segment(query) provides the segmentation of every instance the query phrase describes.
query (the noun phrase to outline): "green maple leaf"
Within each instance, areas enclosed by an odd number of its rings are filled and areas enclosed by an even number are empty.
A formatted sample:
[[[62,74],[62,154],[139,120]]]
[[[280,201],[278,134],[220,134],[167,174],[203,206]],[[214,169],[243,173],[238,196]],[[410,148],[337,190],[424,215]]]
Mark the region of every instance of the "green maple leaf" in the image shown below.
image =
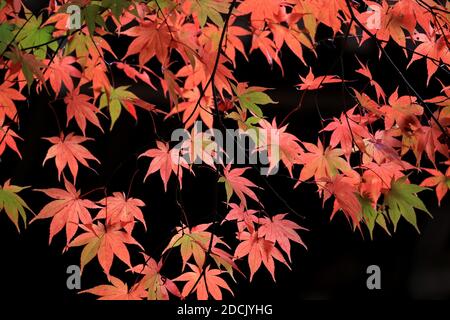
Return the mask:
[[[123,10],[127,10],[130,5],[130,1],[124,0],[103,0],[102,3],[102,7],[109,9],[110,9],[116,19],[119,19],[122,14]]]
[[[52,26],[46,26],[41,28],[42,20],[42,16],[37,17],[33,16],[23,28],[17,36],[16,40],[17,40],[22,49],[33,47],[32,52],[35,56],[41,59],[45,58],[47,53],[47,49],[50,48],[54,51],[56,51],[58,44],[54,42],[47,44],[45,44],[49,42],[53,39],[52,34],[54,27]],[[20,28],[16,31],[19,32]]]
[[[4,210],[10,219],[15,225],[18,231],[20,232],[19,225],[19,214],[25,225],[27,220],[26,213],[26,209],[30,211],[31,210],[21,197],[17,193],[29,187],[23,187],[12,185],[10,184],[10,180],[7,180],[2,188],[0,185],[0,212]]]
[[[362,215],[367,227],[369,230],[371,239],[373,239],[373,231],[377,223],[379,225],[390,235],[387,225],[385,217],[381,210],[377,210],[373,207],[370,199],[363,197],[359,196],[359,202],[361,203]]]
[[[128,107],[124,104],[127,102],[130,102],[138,99],[136,95],[131,92],[127,90],[129,86],[123,86],[116,88],[112,88],[108,95],[106,92],[101,96],[100,101],[100,109],[104,108],[108,105],[111,119],[111,125],[110,129],[112,129],[115,123],[121,114],[122,106],[126,108]]]
[[[233,88],[238,99],[241,109],[251,111],[256,117],[261,118],[263,117],[263,113],[259,105],[266,105],[272,103],[276,103],[266,93],[262,92],[265,88],[257,87],[251,87],[245,88],[241,87],[237,87],[233,85]]]
[[[0,24],[0,53],[3,53],[8,45],[12,40],[14,36],[12,30],[13,32],[13,26],[8,24]]]
[[[394,230],[395,232],[400,217],[404,217],[408,222],[414,226],[420,234],[417,224],[416,213],[415,209],[421,210],[431,215],[425,206],[423,202],[417,195],[417,193],[429,189],[410,183],[406,183],[407,176],[391,182],[391,189],[385,196],[384,203],[388,208],[388,215],[394,226]]]

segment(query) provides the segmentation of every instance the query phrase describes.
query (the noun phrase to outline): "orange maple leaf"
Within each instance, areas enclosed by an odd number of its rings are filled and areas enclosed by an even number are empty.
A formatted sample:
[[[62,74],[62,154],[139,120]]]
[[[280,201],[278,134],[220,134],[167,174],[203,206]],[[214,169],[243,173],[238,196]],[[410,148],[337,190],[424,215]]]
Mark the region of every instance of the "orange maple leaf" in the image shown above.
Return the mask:
[[[55,158],[56,166],[58,170],[58,175],[59,179],[64,168],[68,165],[75,182],[78,171],[78,161],[85,167],[92,169],[86,160],[94,160],[100,163],[100,161],[95,157],[84,147],[80,144],[86,141],[93,140],[93,139],[75,135],[74,133],[70,133],[65,137],[63,133],[61,133],[60,137],[56,137],[42,138],[50,141],[53,145],[49,149],[43,162],[43,166],[48,159]]]

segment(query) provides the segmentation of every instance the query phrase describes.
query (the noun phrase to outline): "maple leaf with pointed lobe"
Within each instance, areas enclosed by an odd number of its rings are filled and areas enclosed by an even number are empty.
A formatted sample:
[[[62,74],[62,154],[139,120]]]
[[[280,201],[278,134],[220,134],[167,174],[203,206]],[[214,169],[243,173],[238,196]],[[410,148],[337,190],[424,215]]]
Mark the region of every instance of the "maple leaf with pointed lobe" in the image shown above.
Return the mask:
[[[19,92],[15,89],[10,87],[15,83],[6,81],[0,84],[0,124],[3,124],[6,117],[12,120],[16,120],[17,114],[17,110],[14,101],[23,101],[27,99]]]
[[[137,79],[139,79],[150,86],[151,87],[156,90],[156,88],[151,81],[150,77],[147,72],[153,72],[148,68],[144,66],[142,67],[143,71],[141,72],[140,72],[133,67],[125,63],[120,62],[116,62],[118,63],[115,63],[116,67],[122,70],[127,76],[129,78],[137,82]]]
[[[113,263],[114,257],[116,257],[123,262],[130,268],[132,268],[130,260],[130,256],[126,244],[136,245],[143,250],[143,248],[131,235],[124,231],[122,231],[122,224],[105,225],[100,222],[95,223],[85,223],[80,226],[85,232],[75,238],[68,244],[68,248],[84,246],[81,254],[80,267],[82,272],[84,268],[93,258],[97,257],[99,262],[105,274],[110,278],[110,270]]]
[[[300,161],[304,166],[301,171],[298,184],[309,179],[314,176],[316,181],[321,181],[322,178],[331,178],[339,172],[346,172],[351,170],[350,164],[341,157],[344,153],[344,151],[340,149],[334,149],[331,147],[327,147],[324,151],[323,145],[319,139],[317,146],[310,143],[302,143],[308,152],[304,153],[300,156]]]
[[[65,96],[64,101],[66,103],[67,107],[66,111],[67,115],[67,122],[66,126],[69,124],[70,120],[74,118],[78,126],[81,130],[84,136],[85,136],[86,125],[87,121],[93,124],[103,131],[98,118],[96,114],[100,111],[90,102],[92,98],[84,94],[80,94],[80,89],[76,88]]]
[[[78,61],[75,57],[71,56],[66,56],[56,55],[53,59],[51,64],[44,74],[44,78],[46,81],[49,80],[51,86],[55,92],[55,95],[58,96],[61,90],[62,85],[63,83],[68,91],[73,91],[74,87],[73,81],[72,77],[81,78],[81,72],[71,64],[73,64]],[[44,64],[49,64],[51,60],[44,60]]]
[[[98,159],[92,155],[90,151],[80,144],[84,142],[92,140],[94,139],[74,135],[76,134],[71,133],[66,136],[62,133],[59,137],[42,138],[54,144],[49,149],[43,163],[44,166],[46,161],[54,157],[55,159],[56,166],[58,170],[58,178],[60,179],[63,170],[68,165],[75,182],[78,171],[78,162],[84,166],[91,169],[88,160],[92,160],[101,163]]]
[[[417,221],[415,209],[419,209],[431,215],[423,202],[417,195],[417,193],[428,189],[423,187],[407,182],[408,177],[405,176],[396,180],[393,179],[391,183],[391,188],[385,193],[384,203],[388,208],[389,217],[394,226],[394,231],[396,230],[399,219],[402,217],[412,225],[414,226],[416,230],[420,233],[417,225]]]
[[[124,193],[118,192],[114,192],[112,196],[109,196],[99,201],[98,203],[103,206],[96,217],[96,219],[107,219],[107,224],[117,224],[122,223],[126,231],[131,235],[134,225],[134,221],[135,219],[141,222],[144,226],[145,230],[147,230],[146,224],[141,207],[145,207],[145,203],[141,200],[136,198],[128,198]]]
[[[264,237],[265,239],[274,243],[278,243],[281,248],[288,256],[290,262],[291,260],[290,247],[290,241],[292,241],[300,244],[306,248],[306,246],[298,234],[296,230],[307,230],[291,220],[285,219],[286,214],[278,214],[270,218],[265,216],[258,221],[261,225],[258,231],[259,235]]]
[[[273,18],[279,12],[280,8],[284,2],[283,0],[246,0],[241,3],[236,10],[238,14],[242,15],[247,14],[251,14],[250,18],[253,26],[259,27],[264,25],[265,20]]]
[[[386,98],[386,95],[384,91],[378,82],[374,80],[371,72],[367,64],[365,65],[357,58],[358,63],[360,64],[360,68],[354,71],[364,76],[369,79],[369,82],[371,86],[375,89],[378,101],[380,101],[380,97],[384,102]]]
[[[248,256],[248,262],[250,269],[250,281],[252,281],[254,275],[263,263],[271,275],[275,282],[275,266],[274,259],[278,260],[290,268],[280,251],[275,247],[275,243],[265,239],[256,232],[251,233],[243,232],[238,235],[238,239],[242,242],[236,247],[235,254],[236,259],[239,259]]]
[[[156,57],[163,65],[167,58],[172,40],[169,26],[163,22],[143,20],[139,25],[122,32],[122,34],[135,38],[131,43],[124,58],[124,59],[130,55],[139,54],[139,64],[142,66],[146,64],[151,58]]]
[[[42,189],[36,189],[36,191],[42,192],[54,199],[54,200],[43,207],[36,217],[34,217],[30,223],[36,220],[52,218],[50,226],[49,243],[51,243],[53,237],[65,227],[66,231],[67,243],[71,241],[78,229],[80,221],[84,224],[88,224],[92,223],[92,218],[89,209],[94,209],[101,208],[93,202],[87,199],[82,199],[80,196],[80,191],[77,191],[74,185],[72,184],[64,177],[65,190],[56,188]]]
[[[3,123],[0,119],[0,157],[4,152],[7,146],[8,147],[16,153],[21,158],[23,157],[22,156],[17,146],[15,139],[19,139],[24,140],[19,136],[8,126],[2,126]]]
[[[140,284],[147,292],[147,296],[148,300],[169,300],[169,292],[176,297],[181,297],[181,294],[178,288],[172,280],[165,277],[161,275],[160,271],[162,267],[162,261],[156,262],[154,259],[143,253],[142,254],[145,260],[145,264],[137,265],[130,270],[145,276],[140,280]]]
[[[32,212],[31,210],[22,198],[17,194],[28,187],[23,187],[10,184],[10,180],[7,180],[2,187],[0,185],[0,212],[4,210],[8,217],[15,225],[19,233],[20,232],[19,225],[19,215],[26,226],[27,219],[26,210]]]
[[[251,232],[255,230],[254,225],[256,223],[260,220],[255,214],[259,211],[245,208],[242,203],[240,205],[233,203],[228,203],[231,208],[222,223],[226,221],[236,221],[239,233],[246,229]]]
[[[260,130],[259,143],[260,147],[258,149],[267,151],[270,164],[268,170],[268,174],[276,167],[281,160],[286,167],[291,177],[293,176],[292,171],[293,165],[299,163],[299,159],[304,150],[299,144],[300,140],[295,136],[286,132],[287,128],[287,125],[280,128],[277,127],[276,119],[273,119],[272,124],[265,120],[261,120],[259,124],[261,128]]]
[[[166,118],[179,113],[183,113],[182,118],[183,123],[185,124],[185,128],[189,128],[200,118],[208,128],[212,128],[214,119],[213,115],[214,109],[213,111],[214,106],[212,94],[210,87],[202,97],[199,90],[196,86],[193,90],[188,90],[183,92],[182,97],[186,99],[186,100],[179,103],[171,109],[171,111],[167,114]]]
[[[434,176],[426,178],[420,185],[420,186],[427,187],[435,187],[436,189],[436,193],[439,205],[440,205],[442,200],[447,193],[450,187],[450,177],[449,175],[445,175],[441,172],[439,170],[433,169],[429,169],[425,168],[423,169]]]
[[[240,199],[245,208],[247,204],[246,196],[253,200],[259,203],[259,199],[251,188],[259,188],[255,184],[246,178],[242,177],[244,172],[250,168],[241,168],[231,169],[231,164],[228,164],[224,169],[224,176],[219,179],[219,182],[225,183],[225,187],[227,196],[227,203],[230,200],[232,195],[236,194],[239,199]]]
[[[322,88],[324,84],[326,84],[339,83],[344,81],[337,76],[335,75],[331,75],[321,76],[315,77],[313,73],[311,67],[310,70],[308,74],[305,78],[300,76],[302,83],[298,84],[297,86],[299,90],[316,90]]]
[[[381,109],[385,116],[385,125],[386,129],[391,129],[396,123],[403,133],[408,133],[415,128],[420,127],[420,122],[417,117],[423,115],[423,107],[417,104],[417,98],[413,96],[403,96],[399,97],[397,88],[393,94],[389,97],[388,101],[389,105],[384,105]]]
[[[218,269],[213,269],[209,266],[206,267],[204,272],[202,272],[202,269],[192,264],[188,264],[192,272],[187,272],[173,280],[186,282],[181,293],[182,297],[186,297],[191,291],[196,292],[198,300],[207,300],[210,294],[215,300],[222,300],[222,294],[221,289],[224,289],[228,291],[233,295],[234,295],[232,291],[229,287],[227,283],[219,276],[225,272]]]
[[[147,292],[137,285],[136,285],[129,289],[127,284],[122,281],[116,277],[110,276],[110,285],[100,285],[90,289],[81,291],[78,293],[89,293],[98,296],[98,300],[118,300],[122,301],[129,300],[142,300],[143,296],[144,298]]]
[[[352,152],[354,144],[360,149],[364,148],[363,138],[369,138],[370,134],[365,125],[367,122],[364,116],[354,114],[356,106],[346,112],[341,114],[340,118],[333,118],[333,121],[326,126],[323,130],[326,131],[332,131],[330,142],[330,146],[334,148],[339,144],[344,152],[347,159],[349,159]]]
[[[166,248],[164,249],[163,254],[169,250],[172,250],[173,248],[180,247],[183,265],[181,266],[183,271],[188,260],[193,256],[197,266],[202,267],[205,261],[206,253],[208,249],[210,241],[212,235],[210,231],[206,231],[211,224],[202,224],[192,227],[190,230],[187,226],[177,227],[177,233],[170,241]],[[215,241],[219,238],[215,237]]]
[[[359,226],[360,221],[362,217],[361,215],[362,209],[361,204],[358,197],[359,194],[357,188],[351,182],[351,178],[345,176],[341,174],[327,180],[326,180],[324,202],[332,195],[335,199],[332,213],[330,219],[331,220],[334,216],[337,211],[342,210],[346,216],[352,223],[354,229]]]
[[[145,181],[149,175],[159,171],[164,184],[164,190],[167,191],[167,184],[172,172],[178,177],[180,186],[180,188],[182,184],[182,180],[183,168],[188,168],[187,161],[180,155],[180,151],[174,148],[174,149],[169,150],[169,145],[166,143],[160,141],[156,141],[158,149],[153,148],[148,150],[138,157],[148,157],[153,158],[151,162],[145,177],[144,180]]]

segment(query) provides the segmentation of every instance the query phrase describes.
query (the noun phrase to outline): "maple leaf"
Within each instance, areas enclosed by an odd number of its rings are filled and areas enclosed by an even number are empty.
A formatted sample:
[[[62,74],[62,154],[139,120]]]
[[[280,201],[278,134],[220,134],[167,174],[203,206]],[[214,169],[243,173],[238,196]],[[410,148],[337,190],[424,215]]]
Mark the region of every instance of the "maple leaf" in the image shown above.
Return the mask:
[[[225,183],[225,187],[227,196],[227,202],[229,202],[234,192],[237,195],[244,207],[246,207],[247,203],[246,196],[255,201],[259,203],[259,199],[251,188],[258,188],[255,184],[246,178],[242,177],[242,175],[249,167],[245,168],[241,168],[231,169],[231,163],[224,168],[224,176],[219,179],[219,182]]]
[[[388,208],[389,217],[394,226],[394,230],[395,232],[400,217],[404,217],[408,222],[414,226],[420,234],[417,224],[415,209],[419,209],[431,215],[420,198],[418,198],[417,193],[428,189],[411,183],[407,183],[407,175],[397,180],[392,180],[391,184],[391,188],[385,195],[384,203]]]
[[[128,285],[116,277],[110,276],[111,285],[100,285],[90,289],[81,291],[78,293],[89,293],[98,296],[98,300],[142,300],[143,297],[145,297],[145,291],[138,286],[134,286],[129,290]]]
[[[31,210],[22,198],[17,194],[28,187],[23,187],[10,184],[10,180],[7,180],[2,187],[0,185],[0,212],[4,210],[8,216],[10,220],[14,223],[19,233],[20,232],[19,225],[19,214],[26,226],[27,217],[26,214],[26,210],[32,212]]]
[[[333,121],[322,130],[327,131],[332,131],[330,142],[331,147],[335,147],[339,144],[342,148],[347,159],[349,159],[355,143],[359,149],[363,149],[364,144],[363,142],[363,138],[369,138],[370,134],[366,127],[366,119],[360,115],[354,115],[355,107],[342,114],[339,119],[333,117]]]
[[[100,103],[99,108],[102,109],[108,107],[111,119],[111,123],[110,130],[111,130],[121,114],[122,106],[137,120],[137,115],[135,105],[140,107],[148,111],[154,111],[154,105],[146,102],[140,99],[133,93],[128,90],[128,86],[121,86],[116,88],[109,88],[109,90],[105,91],[100,98]]]
[[[140,274],[143,274],[144,276],[140,282],[141,286],[148,291],[147,296],[148,300],[169,300],[169,293],[177,297],[181,297],[181,293],[173,281],[161,275],[160,271],[162,267],[162,261],[157,262],[152,258],[143,253],[144,258],[146,263],[135,266],[131,270]]]
[[[446,36],[448,39],[448,35],[444,35],[438,38],[437,39],[435,30],[433,30],[431,35],[418,33],[415,34],[415,40],[418,40],[423,43],[418,45],[415,49],[411,59],[408,64],[408,67],[414,62],[420,59],[429,57],[426,60],[427,71],[428,75],[427,80],[427,86],[433,74],[435,74],[439,67],[438,61],[442,60],[442,61],[446,62],[450,62],[450,51],[446,44]]]
[[[120,62],[116,62],[118,63],[115,63],[116,67],[124,71],[124,72],[128,77],[136,82],[137,82],[137,78],[147,84],[151,87],[156,90],[156,88],[151,81],[150,77],[146,71],[148,71],[153,73],[150,69],[144,66],[141,68],[145,70],[141,72],[140,72],[131,66],[125,63]]]
[[[106,226],[99,222],[96,224],[92,223],[84,224],[80,226],[85,232],[75,238],[68,244],[68,248],[75,247],[84,246],[82,251],[80,263],[81,270],[82,272],[84,268],[96,255],[105,274],[110,278],[110,270],[115,256],[131,268],[130,256],[126,244],[130,244],[138,246],[143,250],[143,248],[131,235],[122,230],[122,224],[106,225]]]
[[[228,203],[231,208],[222,223],[226,221],[236,221],[237,223],[238,231],[241,232],[246,229],[251,232],[255,231],[254,224],[260,220],[254,215],[259,211],[255,210],[248,210],[244,207],[242,203],[240,205],[233,203]]]
[[[369,80],[370,85],[375,89],[378,101],[380,101],[380,98],[382,98],[384,102],[386,98],[386,95],[379,83],[374,80],[371,72],[367,64],[365,65],[357,58],[358,63],[360,64],[360,68],[354,71],[368,78]]]
[[[250,233],[246,232],[243,232],[238,235],[238,239],[242,242],[237,247],[235,251],[235,257],[238,259],[248,256],[248,262],[251,274],[250,277],[250,281],[252,281],[254,275],[263,262],[264,265],[271,274],[274,281],[275,281],[275,266],[274,259],[278,260],[290,268],[280,251],[274,246],[274,242],[264,239],[264,237],[260,237],[257,232]]]
[[[6,117],[14,121],[17,115],[17,110],[14,101],[22,101],[27,100],[20,92],[13,88],[12,89],[13,82],[7,82],[7,81],[0,84],[0,124],[4,123]]]
[[[185,91],[182,95],[186,100],[177,104],[167,115],[166,118],[178,113],[183,113],[182,118],[183,123],[185,124],[185,128],[189,128],[197,121],[199,117],[205,123],[208,128],[213,128],[213,109],[214,105],[213,100],[211,89],[208,89],[202,97],[199,90],[196,86],[193,90],[189,90]],[[199,100],[200,96],[202,98]]]
[[[60,94],[62,84],[64,84],[68,91],[73,91],[74,87],[72,77],[81,78],[81,72],[71,64],[77,62],[76,58],[72,56],[66,56],[56,55],[53,60],[49,67],[44,74],[44,79],[50,81],[51,86],[55,92],[56,96]],[[44,60],[44,64],[49,64],[51,60]]]
[[[42,138],[54,144],[49,149],[43,162],[43,166],[48,159],[55,158],[56,166],[58,170],[58,178],[60,179],[63,170],[68,165],[75,182],[78,171],[78,162],[84,166],[91,169],[90,165],[88,164],[87,160],[93,160],[99,163],[101,162],[89,152],[86,148],[81,145],[82,142],[93,140],[93,139],[75,135],[73,132],[65,136],[61,133],[60,137],[56,137]]]
[[[172,40],[170,30],[166,23],[148,21],[146,20],[141,22],[138,26],[133,27],[121,33],[132,37],[136,37],[131,43],[125,56],[124,59],[133,54],[139,54],[139,64],[142,66],[151,59],[156,56],[159,61],[164,64],[168,56],[170,45]]]
[[[281,160],[288,170],[291,177],[293,176],[292,171],[293,165],[299,163],[299,159],[304,150],[299,144],[300,140],[295,136],[286,132],[288,125],[278,128],[275,118],[273,119],[272,124],[265,120],[261,120],[259,124],[261,128],[259,138],[259,150],[267,150],[270,164],[268,171],[268,175],[278,164]]]
[[[22,156],[18,148],[15,140],[13,139],[23,139],[17,135],[9,126],[2,126],[3,123],[0,119],[0,156],[3,154],[7,146],[13,150],[21,159],[23,157]]]
[[[284,74],[283,66],[280,59],[278,55],[278,49],[275,44],[273,40],[269,36],[271,35],[270,31],[264,30],[266,31],[261,31],[257,29],[253,31],[252,44],[250,51],[251,52],[258,49],[263,53],[268,63],[272,66],[274,60],[283,72]]]
[[[334,177],[330,179],[328,177],[324,190],[325,190],[324,203],[332,194],[335,198],[333,210],[331,215],[330,220],[334,217],[335,213],[339,210],[343,211],[347,218],[351,220],[354,229],[359,226],[361,218],[362,207],[358,197],[359,194],[357,189],[352,182],[352,177],[347,177],[341,174]]]
[[[186,282],[181,293],[182,297],[186,297],[191,291],[195,291],[197,295],[197,300],[207,300],[210,294],[215,300],[222,300],[222,295],[221,288],[227,290],[233,295],[234,295],[232,291],[227,284],[223,279],[218,277],[224,272],[218,269],[211,269],[209,265],[206,267],[204,272],[202,272],[202,269],[192,264],[188,264],[192,272],[187,272],[178,277],[173,280],[176,281],[182,281]]]
[[[427,187],[435,187],[436,189],[436,193],[439,205],[440,205],[441,201],[444,197],[448,191],[450,187],[450,176],[444,174],[438,170],[434,169],[429,169],[425,168],[423,169],[434,176],[426,178],[420,185],[420,186]]]
[[[67,125],[69,124],[70,120],[74,118],[78,126],[81,130],[85,137],[86,123],[88,121],[96,126],[103,131],[98,118],[96,114],[100,111],[91,103],[90,104],[91,97],[84,94],[80,94],[79,88],[77,88],[65,95],[64,101],[67,106]]]
[[[167,184],[172,172],[178,177],[180,186],[181,188],[182,182],[182,178],[183,168],[188,168],[187,162],[184,158],[180,156],[180,151],[174,148],[174,149],[169,150],[169,145],[166,143],[160,141],[156,141],[158,149],[149,149],[138,157],[148,157],[153,158],[151,162],[148,170],[144,179],[144,182],[149,175],[158,171],[160,172],[161,179],[163,180],[164,186],[165,191],[167,191]]]
[[[252,25],[258,28],[264,25],[264,21],[268,19],[272,19],[279,11],[280,8],[284,1],[282,0],[246,0],[239,5],[237,9],[237,13],[242,15],[247,14],[251,14],[251,18]]]
[[[240,106],[243,111],[249,110],[253,114],[257,117],[261,118],[263,117],[263,113],[259,105],[276,104],[270,97],[270,96],[263,92],[267,88],[253,86],[249,87],[247,83],[238,83],[238,86],[233,86],[233,90],[235,93]]]
[[[310,39],[302,32],[300,30],[294,22],[288,19],[289,28],[285,27],[280,23],[270,23],[269,26],[273,34],[275,44],[277,48],[281,48],[283,46],[284,42],[290,50],[304,63],[302,64],[308,65],[304,59],[302,45],[312,50],[313,50],[313,45]],[[289,16],[295,15],[294,13]]]
[[[196,1],[184,1],[182,7],[184,12],[192,14],[199,22],[201,27],[204,27],[208,19],[209,19],[221,28],[224,24],[221,14],[227,14],[230,0],[198,0]]]
[[[96,217],[96,219],[105,218],[107,219],[107,224],[112,225],[122,223],[124,226],[124,228],[130,235],[132,231],[134,226],[134,219],[136,219],[142,223],[147,231],[146,223],[141,209],[145,204],[142,200],[135,198],[128,198],[124,193],[118,192],[114,192],[112,196],[107,197],[99,201],[99,204],[103,206]]]
[[[80,191],[77,191],[74,185],[72,184],[64,177],[65,190],[56,188],[42,189],[36,189],[35,191],[43,192],[54,200],[43,207],[36,217],[33,218],[30,223],[34,222],[36,220],[52,218],[50,226],[49,242],[50,244],[54,236],[62,230],[65,226],[66,230],[67,244],[71,241],[78,229],[80,220],[84,224],[88,224],[92,223],[92,219],[88,209],[92,209],[101,208],[93,202],[87,199],[82,199],[80,196]]]
[[[210,224],[203,224],[192,227],[191,229],[184,226],[182,227],[177,227],[177,233],[170,241],[166,248],[164,249],[163,254],[169,250],[174,249],[172,248],[180,247],[181,254],[183,263],[182,268],[183,271],[188,260],[193,256],[197,266],[202,267],[205,261],[206,253],[208,249],[211,237],[212,234],[208,231],[206,231]],[[217,237],[215,237],[216,242],[217,241]]]
[[[419,127],[420,123],[417,117],[423,114],[423,107],[422,107],[416,103],[417,98],[412,96],[403,96],[399,97],[397,88],[394,93],[388,98],[389,105],[382,106],[381,110],[385,115],[385,125],[386,129],[392,128],[394,124],[397,124],[402,131],[402,133],[408,133],[412,130],[411,127]]]
[[[359,196],[359,200],[361,204],[361,214],[367,227],[368,227],[371,239],[373,240],[373,231],[375,227],[375,223],[379,225],[385,230],[388,235],[391,235],[388,229],[387,224],[385,217],[383,213],[379,208],[378,211],[375,204],[375,209],[371,199]]]
[[[302,83],[298,84],[297,86],[299,90],[316,90],[322,88],[324,84],[327,84],[343,82],[343,80],[339,78],[339,77],[335,75],[331,75],[321,76],[315,77],[313,73],[311,67],[310,70],[308,74],[305,78],[300,76]]]
[[[267,217],[263,217],[258,221],[261,225],[258,231],[259,235],[264,237],[265,239],[274,243],[278,243],[283,251],[288,255],[289,261],[291,261],[290,248],[290,241],[296,242],[300,244],[306,248],[306,246],[298,234],[295,230],[308,230],[300,226],[294,222],[284,218],[288,214],[277,214],[271,218]]]
[[[314,176],[316,181],[320,181],[324,178],[330,178],[334,176],[339,172],[346,172],[351,170],[351,168],[347,161],[340,157],[340,156],[344,154],[343,150],[339,149],[334,149],[331,147],[327,147],[324,151],[323,145],[319,139],[317,146],[310,143],[302,143],[308,152],[304,153],[300,156],[300,161],[304,166],[300,174],[299,181],[296,186],[300,183],[309,179]]]
[[[34,55],[29,53],[25,53],[21,51],[17,48],[12,48],[14,49],[10,52],[5,53],[5,57],[6,56],[11,59],[12,64],[9,70],[12,74],[17,74],[21,70],[26,80],[29,89],[30,89],[35,77],[44,85],[45,79],[42,70],[47,67],[43,62],[37,59]]]

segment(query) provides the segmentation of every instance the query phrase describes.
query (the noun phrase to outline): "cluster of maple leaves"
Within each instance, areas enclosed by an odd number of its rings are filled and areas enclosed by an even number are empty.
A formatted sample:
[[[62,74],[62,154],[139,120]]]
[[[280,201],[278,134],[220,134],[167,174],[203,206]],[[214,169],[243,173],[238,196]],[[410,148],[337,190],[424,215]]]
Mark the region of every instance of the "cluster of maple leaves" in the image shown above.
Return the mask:
[[[268,214],[257,194],[260,187],[243,175],[252,168],[214,163],[212,152],[198,152],[188,146],[197,141],[206,146],[215,142],[193,128],[194,121],[201,121],[209,128],[222,128],[224,118],[231,119],[244,134],[248,129],[267,130],[277,135],[278,145],[266,145],[271,169],[282,162],[296,191],[305,183],[315,183],[322,201],[333,200],[332,216],[340,211],[347,217],[354,230],[368,228],[371,238],[375,226],[380,226],[388,233],[394,232],[401,217],[417,228],[416,210],[428,212],[418,194],[428,187],[434,188],[440,203],[450,187],[449,133],[450,121],[450,88],[447,80],[434,77],[439,69],[449,72],[450,6],[449,1],[415,0],[386,1],[314,0],[166,0],[140,1],[112,0],[50,0],[46,9],[34,15],[21,0],[0,0],[0,157],[10,148],[20,159],[19,112],[31,90],[49,92],[66,105],[67,125],[57,137],[43,137],[50,145],[42,164],[55,161],[58,179],[64,182],[63,188],[37,189],[52,199],[31,221],[50,218],[50,239],[65,229],[67,250],[81,246],[81,269],[96,258],[110,283],[86,291],[105,299],[167,299],[171,296],[184,298],[196,292],[197,299],[221,299],[224,290],[233,293],[228,282],[244,274],[242,261],[247,261],[251,279],[263,264],[275,281],[275,261],[290,267],[292,242],[305,246],[298,232],[305,229],[282,214]],[[222,220],[194,226],[184,221],[158,258],[151,257],[133,236],[135,224],[146,226],[144,212],[145,202],[118,191],[95,202],[75,188],[79,165],[88,168],[100,165],[100,161],[86,148],[87,132],[112,130],[124,110],[141,123],[152,122],[153,117],[178,118],[181,126],[192,132],[185,146],[191,160],[198,158],[215,170],[226,191],[229,211]],[[316,55],[318,26],[329,28],[336,37],[352,38],[361,47],[367,41],[376,42],[379,54],[394,63],[384,47],[390,42],[403,49],[409,66],[418,60],[426,60],[426,84],[435,81],[442,87],[441,95],[422,98],[415,92],[401,70],[396,69],[404,81],[395,92],[387,93],[372,76],[370,64],[358,60],[360,67],[356,71],[366,84],[363,90],[354,89],[351,82],[336,75],[315,76],[312,70],[292,86],[300,91],[299,104],[283,121],[265,118],[264,111],[273,102],[264,88],[250,85],[235,78],[236,56],[241,54],[246,60],[255,51],[262,53],[270,65],[276,64],[283,73],[282,48],[289,50],[307,66],[303,53],[306,49]],[[305,92],[320,89],[326,85],[344,85],[353,96],[354,104],[346,107],[340,116],[324,123],[316,141],[306,142],[288,132],[287,122],[300,109]],[[158,172],[167,191],[172,174],[181,189],[184,173],[194,174],[194,167],[167,141],[154,141],[155,147],[139,156],[151,159],[145,179]],[[7,180],[0,189],[0,205],[19,230],[19,216],[26,224],[29,207],[18,194],[25,188],[13,185]],[[158,106],[137,96],[129,86],[115,86],[113,75],[120,71],[132,81],[162,92],[167,98],[167,104]],[[181,275],[170,279],[162,274],[168,253],[179,248],[182,264]],[[127,271],[142,275],[131,286],[109,273],[114,260],[119,260],[128,266]],[[234,249],[216,232],[222,223],[235,223],[237,245]],[[107,41],[110,34],[131,41],[125,54],[120,57]],[[72,4],[79,5],[81,29],[67,28],[72,18],[65,10]],[[132,265],[129,250],[133,246],[142,253],[144,264]],[[410,182],[411,173],[423,178],[420,185]],[[79,132],[68,132],[68,124],[76,122]],[[109,128],[102,123],[100,115],[109,118]],[[273,148],[278,148],[279,156],[273,158]],[[413,95],[401,95],[405,87]],[[175,282],[184,282],[181,291]]]

